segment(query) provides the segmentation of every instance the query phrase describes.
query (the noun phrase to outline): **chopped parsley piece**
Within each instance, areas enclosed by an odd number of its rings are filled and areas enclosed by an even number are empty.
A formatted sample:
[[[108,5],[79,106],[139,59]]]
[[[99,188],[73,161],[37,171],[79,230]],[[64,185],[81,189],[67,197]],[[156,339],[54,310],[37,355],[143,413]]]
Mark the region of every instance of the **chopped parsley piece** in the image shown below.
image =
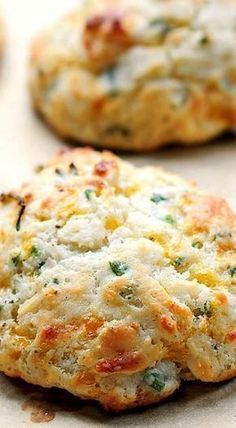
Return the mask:
[[[91,200],[91,196],[94,191],[95,190],[90,189],[86,189],[84,192],[86,198],[89,202]]]
[[[185,259],[184,257],[179,257],[174,260],[174,264],[176,267],[180,267],[184,263]]]
[[[127,264],[124,262],[119,261],[115,261],[113,262],[109,262],[110,267],[113,273],[117,276],[122,276],[126,273],[129,268]]]
[[[59,279],[58,278],[54,278],[53,281],[53,283],[58,285],[59,283]]]
[[[39,250],[38,249],[34,244],[31,248],[30,252],[30,256],[34,258],[38,257],[40,254]]]
[[[165,220],[166,222],[173,225],[174,223],[175,225],[175,220],[172,215],[168,214],[167,216],[166,214]]]
[[[163,374],[158,372],[157,369],[153,368],[154,369],[149,369],[145,372],[144,377],[143,379],[146,384],[159,392],[161,392],[165,387],[165,379]]]
[[[21,253],[17,254],[16,256],[12,257],[12,262],[16,268],[17,267],[21,264],[21,261],[22,263],[21,259]]]
[[[167,201],[168,199],[159,194],[155,193],[153,193],[152,197],[149,199],[156,204],[157,204],[163,201]]]
[[[232,278],[236,276],[236,267],[232,267],[234,268],[230,268],[229,272],[231,277],[232,277]]]
[[[202,242],[198,240],[194,240],[192,244],[192,247],[197,249],[201,249],[203,247],[203,243]]]

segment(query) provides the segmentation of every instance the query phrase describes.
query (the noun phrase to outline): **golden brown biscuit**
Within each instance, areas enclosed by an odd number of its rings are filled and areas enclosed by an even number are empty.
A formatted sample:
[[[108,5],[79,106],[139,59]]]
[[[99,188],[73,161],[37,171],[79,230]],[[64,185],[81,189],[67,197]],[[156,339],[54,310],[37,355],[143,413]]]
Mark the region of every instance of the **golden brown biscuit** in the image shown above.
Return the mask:
[[[154,167],[137,168],[108,152],[99,153],[86,148],[62,153],[39,170],[32,182],[11,193],[1,195],[0,212],[0,370],[8,375],[20,377],[29,382],[47,387],[55,386],[66,389],[81,398],[98,400],[107,409],[118,411],[128,408],[158,402],[173,393],[184,379],[198,379],[205,382],[216,382],[233,377],[236,373],[236,218],[224,200],[205,194],[189,183],[176,176]]]
[[[89,142],[97,146],[130,150],[149,150],[173,142],[191,144],[203,142],[236,125],[236,61],[235,38],[236,4],[235,0],[122,0],[113,1],[109,0],[96,1],[84,1],[83,6],[64,18],[43,34],[38,37],[33,46],[31,58],[30,87],[34,106],[60,135],[84,142]]]

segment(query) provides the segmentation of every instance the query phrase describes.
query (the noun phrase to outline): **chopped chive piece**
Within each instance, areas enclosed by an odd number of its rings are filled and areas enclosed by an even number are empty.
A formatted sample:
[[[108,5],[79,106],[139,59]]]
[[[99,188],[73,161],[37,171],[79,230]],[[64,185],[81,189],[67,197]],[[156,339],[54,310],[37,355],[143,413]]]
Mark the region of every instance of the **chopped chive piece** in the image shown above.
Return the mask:
[[[208,44],[210,41],[209,37],[205,35],[206,36],[203,36],[200,40],[200,44],[204,46]]]
[[[108,82],[109,87],[107,92],[110,97],[116,97],[120,92],[119,88],[117,87],[116,78],[116,71],[115,67],[111,67],[107,69],[106,69],[103,75],[105,77],[107,84]]]
[[[16,256],[12,257],[12,262],[16,268],[17,267],[21,264],[21,263],[21,253],[17,254]]]
[[[185,259],[184,257],[179,257],[174,260],[174,264],[176,267],[180,267],[184,263]]]
[[[228,238],[232,238],[232,233],[228,232],[222,232],[215,234],[213,239],[215,240],[219,238],[219,239]]]
[[[43,171],[45,167],[43,166],[45,165],[37,165],[35,168],[35,173],[38,174]]]
[[[117,276],[121,276],[125,274],[129,268],[127,264],[124,262],[119,261],[115,261],[113,262],[109,262],[110,267],[113,273]]]
[[[60,176],[63,176],[63,172],[58,168],[56,168],[55,171],[56,174]]]
[[[75,164],[72,162],[69,166],[70,172],[75,175],[78,175],[78,170]]]
[[[197,249],[201,249],[203,247],[203,243],[201,241],[195,240],[194,240],[192,244],[192,247]]]
[[[166,21],[162,19],[158,18],[153,18],[149,23],[149,24],[151,28],[155,28],[156,31],[158,36],[162,36],[163,37],[167,35],[172,29],[171,25]]]
[[[40,270],[46,263],[45,259],[44,261],[42,261],[38,264],[38,268],[36,269]]]
[[[150,369],[145,372],[144,377],[144,381],[146,384],[159,392],[161,392],[165,387],[165,379],[163,374],[158,372],[157,369],[153,368],[155,369]]]
[[[175,225],[175,220],[172,215],[168,214],[167,216],[166,214],[165,220],[166,222],[173,225],[174,223]]]
[[[213,309],[211,301],[207,300],[204,304],[203,308],[199,308],[199,307],[194,309],[194,315],[197,317],[206,315],[207,317],[211,317],[213,313]]]
[[[84,192],[86,198],[89,202],[91,200],[91,196],[94,191],[95,190],[90,189],[86,189]]]
[[[18,202],[20,207],[16,224],[16,231],[19,232],[20,230],[21,224],[21,220],[26,208],[26,206],[23,200],[19,200]]]
[[[34,244],[31,248],[30,252],[30,256],[36,258],[34,257],[38,257],[40,253],[38,249]]]
[[[232,268],[230,268],[229,271],[230,275],[232,278],[236,276],[236,267]]]
[[[208,317],[212,316],[213,308],[212,309],[212,304],[208,299],[204,304],[204,314],[208,316]]]
[[[59,279],[58,278],[54,278],[53,281],[53,283],[58,285],[59,283]]]
[[[0,311],[2,311],[4,307],[1,303],[0,307]]]
[[[156,204],[160,203],[162,201],[167,201],[168,199],[159,194],[155,193],[153,193],[152,197],[149,199]]]

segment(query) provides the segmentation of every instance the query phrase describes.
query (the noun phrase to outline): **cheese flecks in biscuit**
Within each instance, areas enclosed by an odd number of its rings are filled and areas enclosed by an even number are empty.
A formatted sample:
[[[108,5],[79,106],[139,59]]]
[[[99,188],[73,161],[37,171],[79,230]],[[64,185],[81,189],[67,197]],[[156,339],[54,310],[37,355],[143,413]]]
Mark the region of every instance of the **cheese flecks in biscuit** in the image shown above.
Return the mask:
[[[82,398],[99,400],[105,408],[118,411],[131,407],[158,402],[173,393],[179,386],[182,379],[197,379],[207,382],[215,382],[234,377],[236,373],[236,218],[224,200],[205,194],[186,181],[159,168],[151,167],[137,168],[108,152],[99,153],[87,148],[63,152],[38,171],[32,182],[23,186],[17,191],[0,195],[0,369],[8,375],[22,378],[29,382],[47,387],[61,387]]]
[[[236,125],[236,59],[235,40],[236,4],[235,0],[174,0],[167,1],[153,0],[84,1],[83,6],[61,20],[40,36],[33,45],[31,57],[30,86],[34,105],[60,135],[99,146],[132,150],[148,150],[173,142],[192,144],[206,141]]]

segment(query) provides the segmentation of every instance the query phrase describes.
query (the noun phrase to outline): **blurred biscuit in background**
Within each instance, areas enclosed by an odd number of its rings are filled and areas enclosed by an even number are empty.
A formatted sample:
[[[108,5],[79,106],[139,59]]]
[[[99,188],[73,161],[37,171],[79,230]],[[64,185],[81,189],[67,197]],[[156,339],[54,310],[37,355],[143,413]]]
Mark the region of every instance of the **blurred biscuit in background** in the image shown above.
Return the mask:
[[[103,147],[138,151],[154,149],[171,142],[187,144],[202,143],[233,127],[236,123],[236,57],[235,40],[236,4],[235,0],[171,0],[167,2],[159,0],[123,0],[113,1],[103,0],[99,1],[88,1],[47,30],[36,39],[32,47],[30,70],[30,88],[34,106],[54,129],[61,136]]]

